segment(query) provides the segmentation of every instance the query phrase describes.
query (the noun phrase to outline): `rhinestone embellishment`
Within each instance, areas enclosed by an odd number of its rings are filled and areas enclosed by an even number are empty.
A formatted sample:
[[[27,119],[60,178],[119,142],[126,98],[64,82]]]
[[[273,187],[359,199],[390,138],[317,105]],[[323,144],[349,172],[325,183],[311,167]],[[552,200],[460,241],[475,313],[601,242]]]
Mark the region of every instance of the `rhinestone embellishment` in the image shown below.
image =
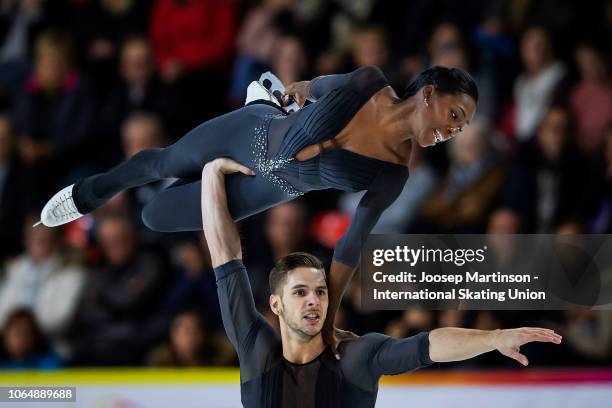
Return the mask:
[[[269,114],[264,116],[264,120],[254,129],[254,136],[252,148],[252,155],[253,153],[255,167],[261,175],[274,185],[279,188],[285,193],[295,197],[305,194],[298,190],[287,181],[276,175],[274,171],[283,169],[286,165],[294,160],[294,158],[284,158],[282,157],[270,159],[267,158],[267,132],[270,122],[273,118],[284,117],[286,115],[276,114]]]

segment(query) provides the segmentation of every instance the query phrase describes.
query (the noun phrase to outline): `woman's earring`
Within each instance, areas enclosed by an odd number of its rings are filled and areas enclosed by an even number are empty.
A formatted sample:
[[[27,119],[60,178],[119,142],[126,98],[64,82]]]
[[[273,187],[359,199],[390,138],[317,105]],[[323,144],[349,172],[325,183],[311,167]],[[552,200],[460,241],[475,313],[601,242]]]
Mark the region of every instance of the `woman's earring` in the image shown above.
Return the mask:
[[[424,98],[424,102],[427,107],[429,107],[428,99],[426,98]]]

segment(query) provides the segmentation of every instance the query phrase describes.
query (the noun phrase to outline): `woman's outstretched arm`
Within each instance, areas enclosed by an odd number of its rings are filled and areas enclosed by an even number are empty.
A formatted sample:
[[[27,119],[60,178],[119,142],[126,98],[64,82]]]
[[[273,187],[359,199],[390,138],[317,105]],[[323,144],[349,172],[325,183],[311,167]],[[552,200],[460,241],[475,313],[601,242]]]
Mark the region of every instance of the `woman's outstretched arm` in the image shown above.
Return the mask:
[[[396,170],[381,170],[373,182],[371,187],[362,198],[356,210],[349,227],[343,236],[336,245],[329,275],[329,307],[323,333],[324,338],[336,353],[339,342],[349,338],[353,335],[334,328],[334,319],[344,294],[359,263],[362,248],[369,234],[386,208],[394,202],[403,189],[408,177],[408,168],[400,171]]]
[[[388,85],[388,82],[382,71],[377,66],[364,66],[350,73],[326,75],[317,77],[310,81],[302,81],[293,83],[287,86],[285,91],[286,95],[293,96],[300,106],[307,100],[315,101],[326,95],[336,89],[347,86],[350,86],[352,90],[359,92],[371,93],[372,88],[376,90]]]
[[[327,315],[322,332],[324,339],[331,347],[335,355],[338,356],[338,347],[341,342],[357,336],[351,332],[337,329],[334,324],[335,317],[340,305],[345,292],[352,277],[356,269],[355,267],[344,264],[335,260],[332,260],[329,274],[328,285],[329,301]]]

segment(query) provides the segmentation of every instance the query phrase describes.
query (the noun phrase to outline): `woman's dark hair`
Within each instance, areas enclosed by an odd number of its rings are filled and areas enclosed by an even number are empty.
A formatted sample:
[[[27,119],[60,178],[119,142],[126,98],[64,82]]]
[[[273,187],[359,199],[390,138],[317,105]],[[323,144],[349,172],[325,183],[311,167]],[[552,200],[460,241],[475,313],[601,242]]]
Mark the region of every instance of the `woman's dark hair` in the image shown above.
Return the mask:
[[[409,84],[406,88],[403,97],[405,99],[414,95],[424,86],[429,85],[433,85],[437,92],[445,94],[454,94],[463,93],[469,95],[477,104],[478,100],[478,91],[476,83],[469,73],[459,68],[448,68],[439,66],[435,66],[427,69],[419,74],[416,79]]]

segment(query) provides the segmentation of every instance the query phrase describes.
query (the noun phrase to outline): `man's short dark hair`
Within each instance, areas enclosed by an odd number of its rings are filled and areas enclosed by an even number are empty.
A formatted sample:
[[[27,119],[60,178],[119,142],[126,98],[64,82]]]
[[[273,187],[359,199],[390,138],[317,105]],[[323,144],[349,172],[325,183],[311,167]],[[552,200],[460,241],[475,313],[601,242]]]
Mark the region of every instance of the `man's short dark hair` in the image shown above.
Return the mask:
[[[269,277],[269,283],[271,294],[280,294],[283,286],[286,281],[288,273],[297,268],[301,267],[314,268],[320,270],[324,278],[326,278],[324,267],[321,261],[316,256],[303,252],[296,252],[279,259],[271,271]]]

